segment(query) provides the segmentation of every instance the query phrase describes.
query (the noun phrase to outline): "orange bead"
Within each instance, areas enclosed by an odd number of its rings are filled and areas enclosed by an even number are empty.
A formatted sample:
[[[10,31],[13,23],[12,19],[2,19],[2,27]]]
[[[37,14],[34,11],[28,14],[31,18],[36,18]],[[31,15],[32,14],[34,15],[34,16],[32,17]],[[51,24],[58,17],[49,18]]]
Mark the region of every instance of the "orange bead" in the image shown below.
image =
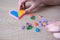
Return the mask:
[[[23,17],[25,15],[24,10],[20,10],[19,9],[18,14],[19,19]]]
[[[33,23],[34,26],[38,26],[38,23],[36,22]]]

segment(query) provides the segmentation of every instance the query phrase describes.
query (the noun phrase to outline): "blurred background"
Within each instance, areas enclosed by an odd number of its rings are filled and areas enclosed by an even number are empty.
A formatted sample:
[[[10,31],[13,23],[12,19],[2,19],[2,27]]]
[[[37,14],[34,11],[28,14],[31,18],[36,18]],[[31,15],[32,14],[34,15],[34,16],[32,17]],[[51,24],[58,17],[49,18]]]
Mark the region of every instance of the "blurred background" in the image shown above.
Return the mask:
[[[42,20],[38,18],[38,15],[42,15],[44,17],[41,19],[47,19],[49,21],[60,21],[60,6],[47,6],[36,8],[39,10],[35,12],[32,13],[37,17],[36,20],[30,20],[29,18],[29,14],[24,15],[24,17],[19,20],[14,19],[14,18],[9,15],[9,10],[15,9],[16,11],[18,8],[18,0],[0,0],[0,40],[59,40],[55,38],[54,38],[52,34],[52,33],[47,32],[44,28],[40,27],[39,27],[41,30],[41,32],[37,33],[33,30],[35,30],[35,26],[32,30],[21,30],[19,29],[21,25],[25,25],[26,22],[28,22],[32,23],[36,21],[37,22],[40,20]]]

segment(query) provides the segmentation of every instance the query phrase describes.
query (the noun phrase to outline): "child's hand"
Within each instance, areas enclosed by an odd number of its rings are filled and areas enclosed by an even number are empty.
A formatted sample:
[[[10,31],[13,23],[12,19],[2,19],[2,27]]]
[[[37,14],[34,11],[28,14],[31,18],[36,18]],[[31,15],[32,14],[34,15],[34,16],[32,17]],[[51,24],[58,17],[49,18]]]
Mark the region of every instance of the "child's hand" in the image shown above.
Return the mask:
[[[56,22],[53,22],[48,25],[45,27],[47,30],[47,31],[55,33],[60,32],[60,21]]]
[[[30,1],[32,3],[30,7],[29,8],[25,10],[25,13],[31,12],[33,10],[41,4],[48,5],[60,5],[60,0],[19,0],[19,8],[21,9],[25,7],[21,5],[23,5],[27,2]]]
[[[52,32],[54,37],[60,39],[60,21],[56,22],[54,22],[46,26],[46,28],[48,32]]]
[[[30,12],[34,9],[39,5],[40,5],[40,2],[38,2],[35,0],[30,0],[31,4],[32,3],[30,7],[26,9],[25,9],[25,13],[29,13]],[[19,8],[22,9],[22,6],[24,8],[22,5],[25,5],[23,4],[29,1],[27,0],[21,0],[19,3]]]

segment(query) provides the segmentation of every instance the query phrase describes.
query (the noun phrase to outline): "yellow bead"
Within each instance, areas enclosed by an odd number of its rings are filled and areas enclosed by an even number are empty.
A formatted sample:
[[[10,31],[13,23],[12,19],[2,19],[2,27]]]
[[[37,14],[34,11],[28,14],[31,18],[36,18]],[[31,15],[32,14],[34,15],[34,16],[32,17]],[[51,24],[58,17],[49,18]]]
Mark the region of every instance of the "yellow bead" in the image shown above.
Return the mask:
[[[24,15],[24,10],[19,10],[18,13],[18,17],[22,17],[20,16]]]
[[[46,24],[46,22],[41,23],[45,26]]]

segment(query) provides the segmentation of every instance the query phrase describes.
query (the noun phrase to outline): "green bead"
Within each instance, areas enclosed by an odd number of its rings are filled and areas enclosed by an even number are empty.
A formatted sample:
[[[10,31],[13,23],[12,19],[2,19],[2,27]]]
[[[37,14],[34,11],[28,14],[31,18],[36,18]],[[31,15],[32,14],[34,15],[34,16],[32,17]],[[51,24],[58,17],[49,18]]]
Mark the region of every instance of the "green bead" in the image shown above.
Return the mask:
[[[30,25],[25,28],[28,30],[30,30],[34,27]]]
[[[30,19],[35,20],[36,18],[37,17],[34,16],[30,17]]]

